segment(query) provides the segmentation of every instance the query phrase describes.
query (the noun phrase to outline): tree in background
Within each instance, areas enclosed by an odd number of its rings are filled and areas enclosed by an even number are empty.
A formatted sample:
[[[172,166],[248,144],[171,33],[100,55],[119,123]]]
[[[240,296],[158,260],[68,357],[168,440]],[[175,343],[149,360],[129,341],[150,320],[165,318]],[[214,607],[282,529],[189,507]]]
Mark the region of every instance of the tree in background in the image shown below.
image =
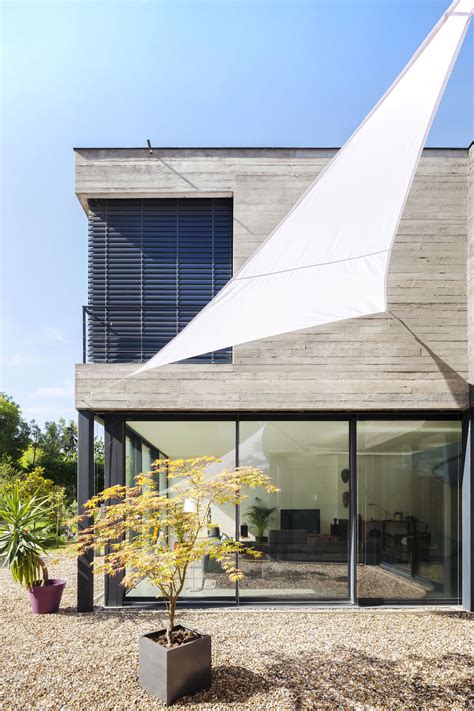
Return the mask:
[[[44,426],[44,430],[40,433],[39,440],[40,447],[42,451],[42,456],[51,459],[61,459],[65,461],[75,461],[77,456],[77,424],[71,420],[68,424],[64,418],[60,418],[57,422],[46,422]]]
[[[65,488],[68,500],[71,503],[76,497],[77,459],[77,426],[74,421],[61,418],[56,422],[46,422],[42,429],[33,421],[29,425],[22,419],[19,407],[9,396],[0,393],[0,485],[26,473],[42,468],[45,480],[50,480],[53,484]],[[96,491],[101,490],[104,485],[104,448],[102,439],[95,437],[94,449]]]
[[[56,484],[50,479],[46,478],[43,467],[37,467],[28,472],[15,470],[12,466],[8,476],[2,476],[2,471],[0,467],[0,488],[2,492],[12,492],[15,488],[21,499],[26,501],[38,496],[47,503],[45,517],[48,522],[48,528],[51,532],[51,539],[58,545],[67,530],[66,521],[74,515],[75,505],[69,501],[64,487]]]
[[[30,424],[30,445],[32,457],[32,466],[34,467],[36,464],[36,460],[37,452],[39,449],[39,443],[41,435],[41,430],[34,420]]]
[[[24,475],[18,479],[20,496],[26,500],[31,498],[36,495],[48,500],[48,509],[47,518],[51,525],[51,530],[54,531],[57,542],[66,531],[66,522],[73,514],[75,508],[69,501],[64,487],[55,483],[50,479],[45,477],[45,472],[44,468],[39,466]]]
[[[0,488],[12,481],[18,476],[20,475],[21,471],[19,468],[14,466],[9,459],[0,459]]]
[[[75,422],[61,418],[56,422],[47,422],[42,429],[33,421],[29,424],[22,418],[20,408],[8,395],[0,393],[0,490],[9,492],[15,486],[25,500],[37,495],[48,502],[50,529],[54,532],[57,543],[66,531],[66,521],[75,513],[77,458],[77,427]],[[98,460],[97,464],[103,473],[103,450],[98,442],[96,448]]]
[[[95,491],[102,491],[105,485],[104,480],[104,463],[105,453],[104,440],[99,437],[95,437],[94,442],[94,455],[95,477]]]
[[[30,429],[28,424],[22,417],[20,408],[12,399],[4,393],[0,393],[0,461],[9,462],[15,466],[23,452],[28,446],[30,441]]]
[[[77,456],[77,426],[73,421],[67,422],[64,418],[60,418],[58,422],[46,422],[42,431],[33,421],[30,426],[30,431],[33,435],[18,462],[21,469],[25,471],[31,471],[38,467],[42,467],[45,471],[47,477],[57,484],[65,487],[70,498],[75,498],[76,494]]]

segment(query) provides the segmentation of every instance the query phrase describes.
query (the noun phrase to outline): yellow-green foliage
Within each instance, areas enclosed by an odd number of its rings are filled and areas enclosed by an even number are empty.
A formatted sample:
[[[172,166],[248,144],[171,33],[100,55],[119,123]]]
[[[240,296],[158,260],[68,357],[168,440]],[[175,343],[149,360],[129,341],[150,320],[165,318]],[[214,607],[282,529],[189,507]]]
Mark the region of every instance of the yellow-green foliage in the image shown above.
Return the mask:
[[[39,445],[30,443],[21,456],[18,461],[21,467],[26,470],[33,466],[40,460],[43,455],[43,452]]]
[[[134,588],[143,578],[148,578],[160,591],[167,605],[168,617],[168,643],[171,643],[171,632],[173,628],[176,603],[184,585],[186,573],[189,565],[205,556],[218,560],[232,581],[239,580],[244,574],[235,566],[235,554],[244,552],[256,557],[261,556],[259,552],[231,539],[223,540],[218,545],[207,537],[207,531],[213,524],[208,520],[212,505],[239,504],[247,497],[245,491],[249,489],[262,489],[271,494],[278,491],[267,475],[254,467],[243,467],[230,470],[223,470],[216,475],[208,474],[208,466],[219,461],[211,456],[190,459],[170,460],[157,460],[153,465],[153,471],[136,476],[136,486],[115,486],[107,489],[88,501],[85,506],[93,523],[78,534],[78,554],[93,549],[100,553],[105,548],[106,554],[96,560],[93,571],[113,575],[119,572],[124,572],[123,585],[127,588]],[[161,474],[165,475],[172,485],[164,495],[156,488]],[[79,522],[84,526],[87,520],[83,518]],[[192,502],[192,506],[185,506],[185,502]]]
[[[56,533],[56,539],[60,535],[65,524],[67,516],[67,501],[64,487],[57,485],[50,479],[44,476],[45,471],[43,467],[36,467],[35,469],[17,478],[18,490],[20,497],[25,500],[35,496],[40,497],[48,501],[47,514],[47,518],[50,523],[51,531]]]
[[[43,475],[45,472],[44,467],[37,467],[23,475],[18,481],[20,493],[23,496],[32,496],[37,493],[45,498],[51,496],[58,491],[57,490],[63,488],[53,483],[54,482]]]

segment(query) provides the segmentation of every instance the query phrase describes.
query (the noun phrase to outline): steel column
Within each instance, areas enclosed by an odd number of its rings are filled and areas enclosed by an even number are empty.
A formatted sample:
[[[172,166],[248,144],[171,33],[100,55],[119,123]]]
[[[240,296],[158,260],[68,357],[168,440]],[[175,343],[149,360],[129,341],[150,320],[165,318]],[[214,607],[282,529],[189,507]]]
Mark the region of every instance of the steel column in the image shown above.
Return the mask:
[[[104,461],[105,469],[104,474],[105,484],[105,488],[117,485],[125,485],[125,419],[123,415],[114,413],[104,415],[104,442],[105,446]],[[122,606],[124,598],[124,590],[121,584],[123,578],[123,574],[117,574],[116,576],[105,576],[105,604],[111,607]]]
[[[84,513],[83,504],[94,495],[94,417],[91,411],[79,410],[78,415],[78,456],[77,479],[77,502],[79,515]],[[93,574],[91,566],[93,559],[93,550],[78,558],[77,577],[77,612],[93,612]],[[79,525],[79,531],[85,529],[93,522],[87,516]]]
[[[235,466],[240,467],[239,455],[240,435],[240,423],[238,417],[235,423]],[[235,539],[240,542],[240,504],[236,504],[235,509]],[[240,594],[239,581],[236,581],[235,586],[235,603],[238,607],[240,603]],[[239,554],[236,552],[235,558],[235,562],[237,569],[239,566]]]
[[[355,416],[349,418],[349,468],[350,476],[349,480],[350,484],[349,493],[350,493],[349,514],[349,587],[350,599],[353,604],[357,604],[357,564],[358,542],[357,478],[357,421]]]
[[[461,567],[462,571],[462,605],[466,611],[474,611],[474,408],[471,408],[464,417],[463,438],[463,447],[464,459],[463,459],[461,504],[462,510],[462,529],[461,533],[462,553]]]

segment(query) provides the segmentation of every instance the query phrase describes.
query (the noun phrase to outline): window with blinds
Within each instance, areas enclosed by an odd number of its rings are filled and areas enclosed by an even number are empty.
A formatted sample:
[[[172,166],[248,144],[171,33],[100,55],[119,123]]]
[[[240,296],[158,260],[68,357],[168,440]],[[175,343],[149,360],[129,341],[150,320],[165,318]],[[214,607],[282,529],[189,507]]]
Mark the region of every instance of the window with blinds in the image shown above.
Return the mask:
[[[212,299],[232,276],[232,198],[169,198],[165,199],[91,200],[89,206],[88,358],[92,362],[143,362],[150,358],[176,335]],[[231,362],[231,348],[193,359],[192,362]]]

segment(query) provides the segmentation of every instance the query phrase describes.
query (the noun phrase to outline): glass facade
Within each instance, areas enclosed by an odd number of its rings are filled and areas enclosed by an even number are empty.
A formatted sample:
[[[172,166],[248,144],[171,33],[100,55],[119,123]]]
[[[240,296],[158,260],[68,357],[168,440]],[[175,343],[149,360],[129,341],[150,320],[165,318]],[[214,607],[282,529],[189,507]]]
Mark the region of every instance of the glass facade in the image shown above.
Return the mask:
[[[353,601],[376,603],[386,601],[456,601],[459,597],[461,426],[460,419],[357,419],[351,442],[349,418],[319,419],[260,419],[242,416],[238,419],[183,420],[130,420],[126,422],[125,479],[129,485],[138,472],[148,470],[156,458],[184,458],[208,455],[223,460],[211,466],[210,473],[239,464],[256,466],[269,475],[280,491],[274,495],[251,491],[240,507],[226,506],[211,511],[216,545],[223,539],[236,537],[262,554],[258,559],[242,554],[238,563],[246,576],[236,587],[216,562],[205,558],[188,571],[183,599],[270,602],[349,600],[354,589]],[[127,599],[155,597],[156,591],[147,579],[125,595]],[[357,511],[351,511],[351,481],[357,481]],[[171,494],[165,474],[159,483],[160,492]],[[355,452],[356,472],[350,475],[350,451]],[[350,556],[352,538],[354,555]]]
[[[142,451],[152,445],[160,458],[189,458],[207,455],[221,459],[221,463],[209,465],[210,474],[216,473],[222,468],[234,468],[236,463],[235,442],[235,422],[211,421],[148,422],[130,421],[127,425],[126,450],[127,473],[129,461],[133,461],[133,442],[145,438],[148,445],[142,443]],[[218,562],[204,557],[199,563],[194,564],[188,569],[182,594],[182,598],[235,598],[235,585],[228,580]],[[236,534],[235,507],[230,506],[212,507],[212,520],[216,525],[212,532],[217,544],[225,537],[234,538]],[[130,598],[143,597],[154,597],[158,591],[145,579],[135,588],[127,592],[126,597]],[[139,467],[135,466],[134,474],[149,469],[156,456],[151,458],[147,453]],[[163,474],[159,486],[160,493],[172,496],[172,492]]]
[[[280,491],[275,495],[252,495],[241,505],[240,520],[244,527],[242,539],[261,551],[262,557],[258,559],[247,556],[239,563],[247,576],[239,583],[240,597],[272,599],[348,599],[348,497],[343,494],[348,491],[349,484],[343,472],[348,472],[348,423],[336,421],[259,421],[240,423],[239,461],[241,465],[256,465],[269,475]],[[271,512],[265,520],[265,511]]]
[[[456,421],[411,420],[407,421],[362,421],[357,424],[357,445],[359,553],[357,572],[359,598],[390,600],[456,599],[459,593],[459,491],[461,456],[461,424]]]

